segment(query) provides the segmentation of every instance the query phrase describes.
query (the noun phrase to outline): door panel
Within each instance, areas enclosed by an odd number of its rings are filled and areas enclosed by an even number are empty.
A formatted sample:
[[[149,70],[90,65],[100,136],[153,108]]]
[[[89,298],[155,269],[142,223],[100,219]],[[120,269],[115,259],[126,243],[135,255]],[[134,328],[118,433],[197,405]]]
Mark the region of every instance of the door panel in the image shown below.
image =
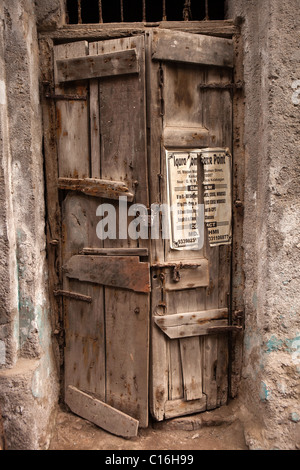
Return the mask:
[[[56,81],[56,93],[62,96],[56,103],[57,123],[58,157],[60,170],[58,184],[61,191],[63,222],[63,241],[62,248],[65,334],[65,401],[75,413],[85,416],[87,407],[92,409],[87,413],[92,421],[110,431],[122,435],[130,435],[137,432],[136,421],[140,427],[148,426],[149,324],[149,266],[147,261],[140,262],[139,242],[128,237],[119,238],[119,217],[123,216],[119,209],[119,196],[125,196],[131,201],[148,204],[145,107],[144,38],[140,36],[133,39],[107,41],[89,44],[82,42],[55,47],[55,56],[57,60]],[[97,207],[104,202],[114,206],[116,213],[116,239],[99,240],[95,231],[100,218],[96,216]],[[119,426],[109,427],[107,421],[119,418]],[[106,65],[104,74],[102,65],[107,63],[108,59],[111,64],[119,63],[110,70]],[[92,73],[87,61],[92,54],[93,65]],[[98,410],[98,415],[92,414],[93,407]],[[148,249],[140,254],[147,255]],[[136,249],[135,254],[130,248]]]
[[[227,334],[212,334],[214,328],[228,326],[228,306],[230,287],[230,246],[210,247],[205,228],[205,240],[202,250],[173,250],[168,240],[152,241],[152,316],[151,371],[152,377],[151,410],[154,417],[158,420],[214,408],[226,402],[227,398],[228,353]],[[149,85],[152,106],[161,112],[149,113],[151,123],[150,128],[154,130],[150,160],[150,174],[160,173],[159,182],[150,186],[151,202],[157,202],[157,190],[162,204],[168,200],[165,150],[184,150],[208,147],[231,147],[232,131],[232,103],[230,90],[221,86],[232,81],[232,41],[215,38],[200,38],[190,34],[167,31],[154,31],[149,43],[152,59],[148,76],[156,79],[156,86],[160,91],[155,96],[153,83]],[[201,188],[204,176],[202,164],[198,162],[198,202],[203,204],[203,192]],[[154,140],[160,131],[162,138],[159,165],[155,159],[156,147]],[[207,278],[203,276],[203,268],[189,267],[189,263],[207,265]]]

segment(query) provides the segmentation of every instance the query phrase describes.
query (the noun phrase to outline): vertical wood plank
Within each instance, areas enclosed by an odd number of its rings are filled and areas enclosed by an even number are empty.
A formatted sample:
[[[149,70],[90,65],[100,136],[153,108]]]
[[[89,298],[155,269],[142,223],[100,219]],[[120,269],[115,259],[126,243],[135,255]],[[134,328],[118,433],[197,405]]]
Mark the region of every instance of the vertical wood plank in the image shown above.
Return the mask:
[[[164,419],[165,407],[165,403],[168,399],[169,360],[169,353],[168,344],[163,333],[155,324],[152,317],[158,314],[163,314],[164,310],[162,306],[164,301],[162,294],[161,284],[157,272],[153,270],[152,275],[151,308],[152,321],[151,324],[151,353],[150,369],[151,373],[150,380],[150,409],[152,414],[156,420],[161,421]]]
[[[105,400],[105,359],[104,336],[105,331],[103,303],[103,289],[97,285],[71,280],[68,286],[71,291],[81,294],[92,296],[92,303],[90,304],[78,300],[64,299],[67,314],[65,319],[66,335],[65,360],[65,386],[73,385],[82,390],[96,394],[101,400]]]
[[[182,366],[180,352],[180,341],[176,339],[169,341],[169,400],[175,400],[184,397],[183,389]]]
[[[218,335],[214,336],[203,337],[203,391],[207,396],[207,409],[214,409],[217,405],[217,386],[216,375],[218,348]],[[201,91],[203,104],[204,125],[213,133],[215,139],[214,146],[222,145],[222,122],[219,111],[221,95],[219,90],[210,90]],[[207,235],[207,228],[206,231],[206,243],[205,247],[206,257],[209,261],[209,270],[210,282],[209,286],[206,290],[206,309],[217,308],[218,304],[219,261],[219,247],[210,247]],[[220,79],[219,72],[212,70],[205,69],[203,73],[203,82],[209,83]]]
[[[201,339],[197,337],[174,340],[166,339],[169,345],[169,368],[171,381],[169,379],[169,400],[184,398],[187,400],[202,398],[202,356]],[[179,291],[166,292],[167,315],[178,314],[189,311],[193,312],[203,308],[205,310],[205,288],[191,289]]]
[[[47,208],[47,222],[46,226],[48,267],[49,273],[49,285],[50,307],[52,313],[51,320],[53,331],[60,331],[62,325],[61,300],[54,297],[53,293],[54,289],[61,284],[61,249],[60,245],[54,246],[51,241],[61,239],[61,210],[59,202],[59,196],[57,188],[58,169],[55,121],[55,102],[48,100],[43,93],[41,97],[42,103],[42,111],[44,134],[45,174],[46,183],[45,188],[45,192]],[[40,41],[42,81],[53,83],[53,69],[54,65],[53,56],[53,41],[49,39]],[[60,360],[59,340],[55,345],[55,357],[58,369]],[[61,335],[56,335],[59,339]]]
[[[99,83],[98,79],[92,79],[89,86],[90,96],[90,129],[91,151],[91,177],[96,178],[101,178],[100,159],[100,118],[99,111],[100,107],[99,98]],[[97,55],[98,49],[98,42],[94,43],[89,43],[89,55]]]
[[[227,339],[220,335],[203,338],[203,358],[204,362],[203,377],[203,391],[207,396],[207,405],[208,409],[212,409],[219,405],[227,393],[227,371],[226,367],[228,354],[226,351],[226,343]],[[212,132],[215,137],[214,146],[231,147],[232,129],[231,98],[229,91],[211,90],[202,90],[202,97],[204,105],[204,125]],[[207,293],[206,308],[218,308],[218,306],[225,306],[227,301],[228,284],[230,281],[230,259],[225,259],[223,255],[226,251],[226,247],[210,247],[206,239],[206,256],[210,261],[210,285],[207,289]],[[208,83],[227,81],[231,80],[231,72],[226,70],[218,71],[212,69],[210,70],[205,70],[203,79]]]
[[[136,75],[111,77],[100,81],[100,115],[101,137],[103,144],[103,153],[101,157],[102,178],[126,182],[131,191],[133,189],[136,195],[135,202],[148,206],[147,166],[146,143],[146,103],[145,80],[145,49],[143,36],[127,38],[98,42],[98,54],[113,52],[117,50],[136,49],[141,72]]]
[[[180,346],[182,367],[183,375],[184,391],[186,400],[193,400],[197,399],[202,398],[202,366],[200,346],[200,341],[199,337],[192,337],[190,338],[185,338],[180,340]]]
[[[88,101],[58,100],[56,104],[57,145],[58,147],[59,177],[71,177],[75,178],[80,177],[90,177],[89,130]],[[65,58],[72,58],[87,55],[88,51],[88,45],[86,41],[77,42],[59,45],[54,47],[54,60]],[[87,82],[77,82],[77,84],[60,86],[56,83],[55,92],[58,94],[75,94],[87,96]]]
[[[148,385],[149,317],[149,296],[145,294],[133,293],[125,290],[112,288],[105,288],[105,297],[106,337],[106,399],[107,403],[121,411],[125,412],[139,421],[141,427],[148,427]]]
[[[150,204],[161,204],[163,201],[163,190],[165,183],[164,176],[162,138],[163,121],[162,108],[162,89],[160,83],[160,64],[151,60],[152,49],[152,35],[146,32],[146,70],[147,92],[147,123],[149,166],[148,170],[149,174],[149,186]],[[160,235],[159,239],[151,239],[151,262],[164,262],[164,242]]]

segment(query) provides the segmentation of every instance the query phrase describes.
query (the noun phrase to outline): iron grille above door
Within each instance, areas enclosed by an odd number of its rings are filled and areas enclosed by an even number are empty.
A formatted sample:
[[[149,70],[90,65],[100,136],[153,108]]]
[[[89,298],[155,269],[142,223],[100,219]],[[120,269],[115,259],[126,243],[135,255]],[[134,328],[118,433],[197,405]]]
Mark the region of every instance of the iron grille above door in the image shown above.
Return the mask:
[[[218,20],[223,20],[225,17],[225,0],[143,0],[67,0],[68,23],[73,24],[131,22],[185,21]]]

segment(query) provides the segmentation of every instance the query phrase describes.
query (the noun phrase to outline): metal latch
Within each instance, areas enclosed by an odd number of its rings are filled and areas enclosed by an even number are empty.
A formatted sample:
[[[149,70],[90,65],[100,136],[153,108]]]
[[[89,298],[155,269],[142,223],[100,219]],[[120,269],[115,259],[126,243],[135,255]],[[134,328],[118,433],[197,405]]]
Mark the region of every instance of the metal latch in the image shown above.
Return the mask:
[[[238,81],[234,83],[233,82],[215,83],[202,83],[198,84],[198,88],[201,89],[230,89],[228,90],[242,89],[244,86],[244,82],[242,81]]]

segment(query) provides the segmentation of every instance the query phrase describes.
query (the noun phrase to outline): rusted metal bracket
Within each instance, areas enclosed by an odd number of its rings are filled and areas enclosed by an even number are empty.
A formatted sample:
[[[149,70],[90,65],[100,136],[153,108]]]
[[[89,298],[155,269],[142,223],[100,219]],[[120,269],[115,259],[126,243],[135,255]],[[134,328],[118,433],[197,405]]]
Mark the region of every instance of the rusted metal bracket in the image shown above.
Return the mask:
[[[75,94],[71,95],[65,94],[56,94],[46,93],[45,96],[47,99],[60,100],[80,101],[87,101],[87,96]]]
[[[181,263],[153,263],[151,264],[151,268],[174,268],[178,269],[187,268],[195,268],[200,267],[203,265],[200,263],[185,263],[179,262]]]
[[[44,91],[44,95],[46,99],[59,100],[64,100],[79,101],[77,100],[83,101],[87,101],[87,97],[86,95],[74,94],[56,94],[53,92],[53,88],[51,85],[50,81],[45,80],[44,82],[43,80]]]
[[[244,82],[240,81],[235,82],[237,83],[230,82],[224,83],[202,83],[198,84],[198,88],[201,89],[228,89],[230,90],[243,89],[244,85]]]
[[[215,334],[233,332],[242,332],[243,328],[244,327],[232,325],[227,325],[229,326],[219,326],[211,327],[207,328],[207,333],[210,334]]]
[[[64,290],[56,290],[53,292],[55,296],[61,296],[69,298],[76,300],[82,301],[90,303],[92,302],[92,297],[76,293]]]
[[[244,322],[244,311],[242,310],[236,310],[232,312],[232,323],[237,326],[242,328],[244,326],[242,326]]]

